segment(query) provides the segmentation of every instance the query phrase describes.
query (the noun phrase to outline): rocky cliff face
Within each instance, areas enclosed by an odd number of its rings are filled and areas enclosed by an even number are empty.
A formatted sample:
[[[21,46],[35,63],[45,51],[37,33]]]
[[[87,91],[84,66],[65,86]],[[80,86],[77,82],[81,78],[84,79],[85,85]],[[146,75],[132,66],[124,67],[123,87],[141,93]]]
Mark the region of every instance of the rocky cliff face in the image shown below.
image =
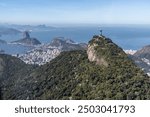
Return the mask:
[[[24,31],[26,32],[23,32],[23,38],[30,38],[29,32],[28,31]]]
[[[127,57],[127,56],[120,47],[119,47],[111,41],[112,40],[103,36],[94,36],[92,40],[89,42],[87,52],[88,57],[89,61],[96,62],[96,64],[105,66],[106,67],[107,67],[112,64],[112,61],[114,61],[114,63],[117,62],[113,60],[116,59],[121,59],[123,57]]]
[[[95,50],[95,48],[99,45],[95,44],[92,44],[94,45],[88,45],[88,48],[87,53],[89,61],[94,62],[96,62],[97,65],[102,65],[106,67],[108,67],[108,63],[107,62],[102,56],[100,57],[99,58]]]

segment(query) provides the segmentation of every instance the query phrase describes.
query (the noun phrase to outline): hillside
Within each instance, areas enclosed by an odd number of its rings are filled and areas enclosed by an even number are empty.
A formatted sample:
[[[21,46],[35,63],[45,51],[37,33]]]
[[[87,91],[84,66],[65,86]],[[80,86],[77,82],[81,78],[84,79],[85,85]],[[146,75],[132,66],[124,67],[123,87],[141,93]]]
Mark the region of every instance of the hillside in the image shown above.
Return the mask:
[[[138,68],[128,57],[123,51],[122,49],[115,44],[109,39],[105,37],[101,36],[94,36],[92,40],[89,43],[87,53],[85,50],[71,51],[67,52],[63,52],[57,57],[48,63],[33,70],[22,76],[20,80],[15,83],[8,91],[4,92],[5,97],[4,95],[3,99],[103,99],[135,99],[150,99],[150,86],[149,77],[143,73],[143,71]],[[93,55],[93,58],[90,56]]]
[[[10,97],[8,96],[14,92],[9,92],[14,88],[18,88],[20,86],[18,82],[20,81],[24,82],[24,76],[28,76],[26,75],[31,72],[35,67],[30,65],[26,65],[24,62],[19,59],[15,57],[9,56],[11,55],[0,54],[0,86],[1,98],[4,99],[13,99],[13,97]]]
[[[79,43],[79,44],[74,42],[73,40],[69,39],[64,39],[64,37],[56,37],[58,38],[54,38],[49,45],[49,46],[56,47],[61,47],[62,51],[78,50],[82,50],[87,48],[87,44],[83,43]]]
[[[25,31],[23,34],[23,38],[19,40],[11,42],[11,43],[24,45],[28,46],[32,46],[41,44],[41,42],[35,38],[31,38],[28,31]]]
[[[150,45],[146,46],[139,50],[132,56],[131,57],[139,67],[141,67],[145,72],[146,73],[149,75],[150,75]]]
[[[87,49],[87,44],[81,43],[76,43],[73,41],[69,39],[66,39],[62,37],[56,37],[58,38],[54,38],[50,43],[44,44],[41,45],[35,48],[30,51],[29,50],[26,54],[22,54],[17,57],[19,58],[25,62],[25,63],[30,64],[34,64],[41,65],[45,64],[49,62],[53,59],[57,57],[60,53],[64,51],[79,50],[83,50]]]
[[[150,59],[150,45],[149,45],[147,46],[146,46],[139,50],[133,55],[140,58],[143,58]]]

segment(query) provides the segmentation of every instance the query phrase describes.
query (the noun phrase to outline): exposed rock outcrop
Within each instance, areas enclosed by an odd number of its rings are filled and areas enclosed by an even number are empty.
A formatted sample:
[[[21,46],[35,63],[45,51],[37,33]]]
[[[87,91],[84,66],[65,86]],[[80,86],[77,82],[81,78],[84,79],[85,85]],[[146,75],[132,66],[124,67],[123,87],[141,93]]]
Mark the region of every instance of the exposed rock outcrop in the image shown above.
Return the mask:
[[[35,38],[31,38],[28,31],[24,31],[26,32],[23,32],[23,39],[17,40],[18,41],[14,41],[11,43],[24,45],[28,46],[32,46],[41,44],[41,42]]]
[[[113,44],[112,40],[103,36],[94,36],[92,40],[89,42],[87,52],[88,57],[89,61],[94,62],[96,62],[96,64],[105,66],[106,67],[110,66],[108,65],[113,63],[110,62],[114,61],[115,64],[117,61],[112,60],[116,58],[119,59],[117,58],[127,57],[127,56],[120,47],[118,47],[114,42]]]
[[[99,45],[95,44],[92,44],[94,45],[88,45],[87,53],[89,61],[93,62],[97,62],[95,63],[99,65],[103,65],[107,67],[108,67],[108,64],[106,60],[105,62],[105,59],[101,56],[102,57],[98,57],[97,53],[96,55],[95,47]]]

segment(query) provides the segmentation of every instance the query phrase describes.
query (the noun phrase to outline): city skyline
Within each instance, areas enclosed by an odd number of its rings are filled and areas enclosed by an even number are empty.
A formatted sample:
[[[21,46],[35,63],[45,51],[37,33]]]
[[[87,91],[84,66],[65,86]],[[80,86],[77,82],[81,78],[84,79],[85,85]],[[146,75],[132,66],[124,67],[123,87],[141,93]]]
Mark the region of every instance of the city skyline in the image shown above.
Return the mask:
[[[7,23],[28,24],[150,24],[150,15],[148,15],[150,12],[150,1],[148,0],[128,0],[124,1],[118,0],[69,0],[18,0],[0,0],[0,12],[1,16],[0,19],[0,23]]]

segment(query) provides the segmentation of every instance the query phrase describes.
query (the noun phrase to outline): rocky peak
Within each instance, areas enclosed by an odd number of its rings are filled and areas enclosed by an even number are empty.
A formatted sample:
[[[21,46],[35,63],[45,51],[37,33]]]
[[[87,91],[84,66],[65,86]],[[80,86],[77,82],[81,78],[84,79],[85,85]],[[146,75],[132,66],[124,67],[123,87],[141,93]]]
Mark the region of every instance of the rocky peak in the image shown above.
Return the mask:
[[[35,38],[30,37],[29,33],[30,32],[26,31],[24,32],[23,33],[23,38],[19,40],[11,42],[11,43],[20,44],[28,46],[38,45],[42,43],[41,42]]]
[[[87,52],[89,61],[94,62],[96,62],[96,64],[101,65],[103,65],[107,67],[108,65],[108,64],[104,57],[101,56],[101,57],[98,56],[96,50],[96,49],[99,45],[99,44],[103,44],[101,43],[97,44],[99,43],[95,43],[97,42],[101,42],[99,41],[104,40],[104,38],[99,36],[97,36],[93,37],[94,38],[90,41],[92,42],[89,42]]]
[[[76,44],[73,40],[69,39],[66,39],[65,42],[71,44]]]
[[[96,62],[96,64],[101,65],[107,67],[112,63],[113,60],[114,64],[116,62],[115,59],[118,58],[116,59],[123,57],[127,57],[127,56],[120,47],[119,47],[114,43],[113,43],[111,39],[107,38],[104,36],[93,36],[93,39],[89,42],[87,52],[88,57],[89,61],[94,62]]]
[[[30,36],[28,31],[24,31],[23,34],[23,38],[28,38],[29,40]]]
[[[57,37],[53,39],[51,43],[51,45],[58,47],[59,46],[66,44],[76,44],[73,40],[69,39],[65,39],[64,37]]]
[[[50,44],[52,46],[57,46],[55,47],[61,46],[64,42],[64,38],[62,37],[56,37],[58,38],[54,38]]]

